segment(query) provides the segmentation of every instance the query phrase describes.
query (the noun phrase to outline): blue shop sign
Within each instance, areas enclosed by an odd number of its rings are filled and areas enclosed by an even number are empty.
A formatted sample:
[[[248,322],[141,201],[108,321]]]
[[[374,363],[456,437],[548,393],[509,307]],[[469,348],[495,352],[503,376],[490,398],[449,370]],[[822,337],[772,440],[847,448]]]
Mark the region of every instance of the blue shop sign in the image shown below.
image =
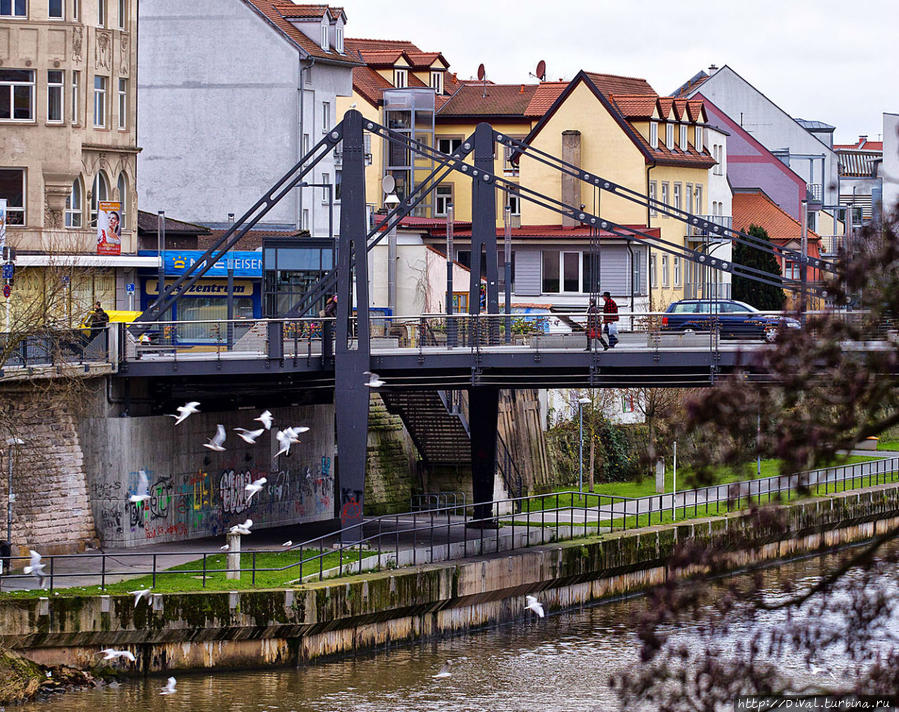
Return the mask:
[[[261,251],[230,251],[221,257],[205,274],[204,278],[227,278],[229,264],[233,264],[234,277],[262,277],[263,256]],[[164,254],[164,268],[166,276],[176,276],[180,275],[189,269],[203,256],[204,251],[196,250],[167,250]],[[150,254],[157,254],[154,250]]]

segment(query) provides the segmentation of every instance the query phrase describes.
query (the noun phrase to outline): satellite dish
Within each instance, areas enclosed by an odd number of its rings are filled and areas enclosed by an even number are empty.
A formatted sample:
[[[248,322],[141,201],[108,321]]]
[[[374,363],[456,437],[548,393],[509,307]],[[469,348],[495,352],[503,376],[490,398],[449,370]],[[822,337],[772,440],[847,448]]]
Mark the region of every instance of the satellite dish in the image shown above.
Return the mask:
[[[483,63],[481,63],[478,68],[477,72],[477,76],[478,80],[482,81],[485,79],[486,75],[485,67]]]
[[[541,81],[545,81],[546,75],[546,64],[544,60],[540,60],[537,65],[536,74],[537,78]]]
[[[390,194],[394,192],[396,185],[395,179],[392,175],[388,174],[382,178],[382,189],[385,194]]]

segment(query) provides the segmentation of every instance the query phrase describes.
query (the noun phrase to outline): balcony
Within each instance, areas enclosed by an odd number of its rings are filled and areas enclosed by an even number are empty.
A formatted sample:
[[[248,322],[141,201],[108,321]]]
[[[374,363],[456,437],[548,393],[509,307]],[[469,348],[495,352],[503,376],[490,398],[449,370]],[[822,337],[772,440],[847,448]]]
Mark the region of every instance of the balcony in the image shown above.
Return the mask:
[[[687,240],[698,241],[720,241],[729,239],[722,234],[715,232],[713,228],[708,228],[700,226],[688,225],[686,234]],[[697,215],[697,217],[714,225],[718,225],[727,229],[732,229],[732,216],[710,215]]]
[[[823,185],[819,183],[807,183],[807,201],[811,203],[822,203],[823,199]]]

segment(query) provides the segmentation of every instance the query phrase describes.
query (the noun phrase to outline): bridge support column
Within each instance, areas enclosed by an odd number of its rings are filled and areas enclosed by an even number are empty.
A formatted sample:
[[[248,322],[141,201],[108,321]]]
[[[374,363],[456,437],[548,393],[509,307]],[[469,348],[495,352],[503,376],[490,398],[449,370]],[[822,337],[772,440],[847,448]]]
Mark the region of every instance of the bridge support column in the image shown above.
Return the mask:
[[[473,502],[492,502],[496,469],[496,457],[499,389],[487,387],[474,387],[469,390],[469,420],[471,440],[471,462],[473,493]],[[492,507],[488,505],[475,506],[474,519],[486,519],[492,517]],[[477,526],[491,526],[491,521]]]
[[[370,368],[369,312],[364,171],[363,118],[359,112],[351,110],[344,116],[342,202],[338,247],[338,292],[335,349],[335,401],[338,453],[338,468],[341,525],[344,529],[343,541],[361,540],[367,454],[369,391],[364,373]],[[352,315],[355,302],[356,318]]]
[[[493,131],[489,124],[479,123],[474,134],[474,164],[477,175],[472,174],[472,224],[469,308],[469,314],[480,314],[480,290],[482,277],[486,279],[486,312],[493,316],[489,318],[488,328],[482,331],[489,335],[489,343],[494,344],[499,342],[498,303],[498,274],[496,224],[496,186],[494,180],[484,181],[484,173],[492,173],[494,168],[494,148]],[[484,254],[486,274],[481,273],[481,255]]]

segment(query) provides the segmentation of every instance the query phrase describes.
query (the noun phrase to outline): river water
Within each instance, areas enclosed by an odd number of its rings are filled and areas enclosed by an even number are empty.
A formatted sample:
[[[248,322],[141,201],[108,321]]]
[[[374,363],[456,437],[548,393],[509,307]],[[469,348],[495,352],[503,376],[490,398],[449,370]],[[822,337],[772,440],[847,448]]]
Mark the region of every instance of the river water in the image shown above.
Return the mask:
[[[647,604],[646,598],[638,597],[580,610],[552,615],[542,620],[523,617],[517,622],[460,637],[299,668],[204,674],[179,674],[176,695],[162,696],[158,693],[165,679],[157,678],[73,693],[17,708],[26,712],[114,712],[179,710],[195,712],[326,711],[456,712],[482,710],[501,712],[536,710],[571,712],[619,709],[617,694],[609,687],[610,676],[632,669],[638,662],[638,642],[632,625]],[[853,666],[837,652],[828,653],[811,667],[794,651],[786,651],[775,662],[796,686],[812,683],[829,684],[851,678]],[[834,556],[799,560],[764,571],[765,588],[775,595],[784,579],[795,581],[800,587],[812,583],[838,559]],[[784,612],[760,613],[733,621],[727,633],[736,642],[762,629],[784,625]],[[673,633],[688,644],[697,639],[697,624],[687,624]],[[889,589],[897,588],[897,573],[883,573],[877,583]],[[899,631],[899,621],[894,615],[878,642],[886,646],[890,630]],[[709,595],[718,595],[733,579],[709,583]],[[449,660],[450,677],[434,678]]]

